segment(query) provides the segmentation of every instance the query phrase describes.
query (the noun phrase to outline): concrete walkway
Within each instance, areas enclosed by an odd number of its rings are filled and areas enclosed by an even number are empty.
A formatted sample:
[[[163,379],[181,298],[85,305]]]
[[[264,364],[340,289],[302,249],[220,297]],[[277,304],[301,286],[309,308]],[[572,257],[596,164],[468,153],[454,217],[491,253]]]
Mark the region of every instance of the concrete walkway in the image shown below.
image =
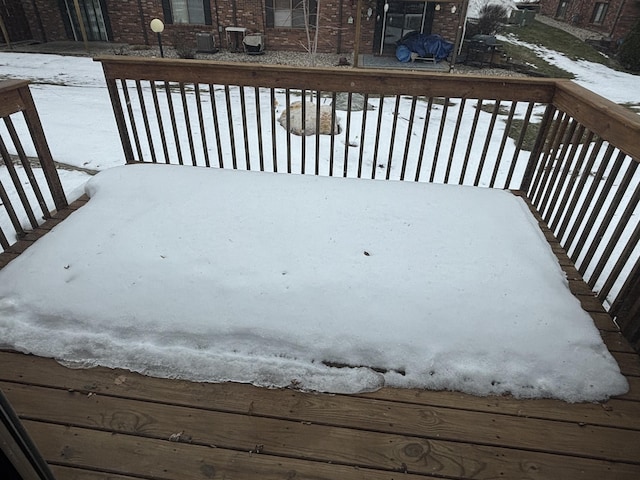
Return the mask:
[[[591,39],[599,40],[603,37],[602,33],[595,32],[574,26],[569,23],[561,21],[555,19],[538,13],[535,18],[535,20],[547,25],[564,31],[584,41]]]
[[[115,54],[119,53],[121,49],[128,48],[129,45],[109,42],[88,42],[88,51],[85,47],[84,42],[78,41],[55,41],[46,43],[30,42],[21,42],[13,43],[9,46],[0,42],[0,51],[5,52],[35,53],[54,54],[77,56],[93,56],[101,54]]]

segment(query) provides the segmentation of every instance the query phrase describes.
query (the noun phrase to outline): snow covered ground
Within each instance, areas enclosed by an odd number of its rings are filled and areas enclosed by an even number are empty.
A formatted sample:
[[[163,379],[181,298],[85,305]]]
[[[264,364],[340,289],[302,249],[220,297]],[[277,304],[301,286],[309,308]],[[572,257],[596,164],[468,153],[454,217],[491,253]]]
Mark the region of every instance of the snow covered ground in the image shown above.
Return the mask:
[[[352,393],[388,386],[451,389],[482,395],[510,393],[519,397],[553,397],[571,401],[598,400],[627,391],[627,384],[589,317],[569,291],[564,274],[523,201],[503,190],[406,182],[363,180],[154,165],[136,165],[105,170],[89,181],[90,202],[0,272],[0,345],[66,361],[76,366],[103,365],[130,369],[152,375],[208,381],[232,380],[263,385]]]
[[[575,75],[574,82],[616,103],[621,104],[640,106],[640,76],[614,70],[602,64],[581,60],[575,61],[568,58],[563,53],[552,50],[542,46],[531,44],[517,40],[512,35],[497,37],[501,40],[524,46],[534,51],[539,57],[556,66]]]

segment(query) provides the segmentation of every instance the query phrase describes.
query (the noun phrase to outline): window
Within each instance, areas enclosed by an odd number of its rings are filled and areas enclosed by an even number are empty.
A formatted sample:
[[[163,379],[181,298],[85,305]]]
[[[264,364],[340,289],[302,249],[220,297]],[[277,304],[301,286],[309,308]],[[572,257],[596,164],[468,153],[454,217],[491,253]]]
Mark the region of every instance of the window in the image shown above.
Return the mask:
[[[602,24],[608,9],[608,3],[600,3],[600,2],[595,4],[594,10],[591,22],[595,24]]]
[[[203,0],[162,0],[165,20],[166,23],[185,24],[211,24],[211,18],[210,5],[209,1]]]
[[[560,1],[556,12],[556,18],[559,18],[564,19],[565,17],[569,2],[567,1]]]
[[[267,20],[267,26],[271,28],[305,28],[305,9],[309,19],[309,25],[316,25],[316,20],[315,22],[317,4],[316,0],[266,0]]]

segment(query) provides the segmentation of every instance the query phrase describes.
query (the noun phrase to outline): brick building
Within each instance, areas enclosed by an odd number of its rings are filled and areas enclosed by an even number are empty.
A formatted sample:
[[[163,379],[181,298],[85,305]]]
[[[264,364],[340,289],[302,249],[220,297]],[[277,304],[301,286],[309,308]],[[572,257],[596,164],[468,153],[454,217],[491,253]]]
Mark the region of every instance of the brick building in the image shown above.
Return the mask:
[[[543,0],[541,4],[541,12],[546,15],[601,35],[603,39],[610,40],[613,47],[620,43],[640,19],[640,0]]]
[[[82,40],[82,25],[90,41],[105,41],[138,45],[155,45],[155,36],[149,26],[152,19],[159,18],[164,22],[163,43],[170,44],[196,45],[196,33],[212,34],[217,47],[228,48],[228,39],[235,43],[234,33],[227,36],[227,27],[244,27],[249,32],[263,32],[267,49],[302,51],[308,46],[306,23],[319,26],[318,52],[345,53],[354,51],[356,32],[356,9],[361,4],[361,13],[359,53],[378,53],[383,50],[390,51],[394,42],[407,32],[414,30],[442,35],[446,39],[454,43],[468,0],[438,2],[434,1],[380,0],[306,0],[305,9],[302,0],[77,0],[82,21],[78,18],[75,0],[2,0],[21,4],[32,39],[41,42],[65,40]],[[5,23],[18,22],[17,16],[5,19]],[[316,15],[316,4],[320,2],[320,13]]]

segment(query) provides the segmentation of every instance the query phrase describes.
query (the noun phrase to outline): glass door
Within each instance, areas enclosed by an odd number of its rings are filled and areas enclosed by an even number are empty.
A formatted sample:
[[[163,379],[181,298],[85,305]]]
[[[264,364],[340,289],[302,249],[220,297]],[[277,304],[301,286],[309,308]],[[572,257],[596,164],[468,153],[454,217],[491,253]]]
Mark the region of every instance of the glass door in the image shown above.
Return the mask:
[[[109,41],[106,16],[104,12],[101,0],[79,0],[79,6],[83,24],[89,41]],[[74,40],[79,41],[83,40],[79,21],[76,12],[74,0],[65,0],[65,10],[63,13],[66,15],[70,25]]]
[[[395,49],[399,41],[406,35],[411,32],[430,34],[432,26],[434,10],[434,3],[425,1],[387,0],[379,0],[378,5],[378,11],[380,12],[376,35],[378,52],[380,54],[389,53],[387,54],[395,53]]]

